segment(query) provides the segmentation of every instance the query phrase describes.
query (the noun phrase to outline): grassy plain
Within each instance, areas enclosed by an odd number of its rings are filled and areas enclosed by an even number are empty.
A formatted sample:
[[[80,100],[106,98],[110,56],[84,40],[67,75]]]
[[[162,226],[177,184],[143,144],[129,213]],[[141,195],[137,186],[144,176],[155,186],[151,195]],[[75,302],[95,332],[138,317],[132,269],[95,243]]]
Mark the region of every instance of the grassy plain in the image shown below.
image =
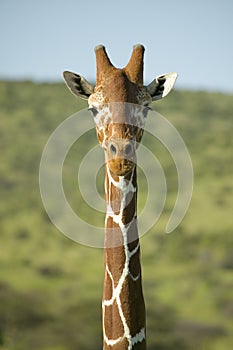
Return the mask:
[[[0,350],[84,350],[101,349],[102,344],[101,321],[101,299],[103,284],[103,250],[82,246],[62,235],[50,221],[42,205],[38,180],[38,174],[41,154],[49,136],[60,123],[76,111],[87,107],[84,102],[71,96],[63,84],[36,84],[29,82],[0,82],[0,137],[1,151],[0,174],[1,195],[0,210],[1,227],[0,240]],[[175,201],[177,186],[177,172],[173,161],[158,142],[152,142],[149,135],[145,135],[143,143],[150,146],[162,165],[167,180],[168,192],[164,210],[156,225],[141,239],[144,292],[147,306],[148,350],[203,350],[228,350],[233,348],[233,253],[233,222],[232,218],[233,208],[233,119],[233,96],[218,93],[179,91],[174,90],[166,99],[155,104],[154,108],[172,123],[183,138],[191,155],[195,177],[192,200],[187,214],[177,229],[171,234],[165,234],[165,227]],[[75,211],[95,225],[101,225],[104,216],[94,212],[83,203],[80,195],[75,187],[78,162],[89,148],[97,143],[94,130],[85,135],[72,147],[64,165],[66,195]],[[139,173],[139,209],[144,207],[147,185],[143,172]],[[98,190],[103,194],[103,171],[99,171],[97,181]]]

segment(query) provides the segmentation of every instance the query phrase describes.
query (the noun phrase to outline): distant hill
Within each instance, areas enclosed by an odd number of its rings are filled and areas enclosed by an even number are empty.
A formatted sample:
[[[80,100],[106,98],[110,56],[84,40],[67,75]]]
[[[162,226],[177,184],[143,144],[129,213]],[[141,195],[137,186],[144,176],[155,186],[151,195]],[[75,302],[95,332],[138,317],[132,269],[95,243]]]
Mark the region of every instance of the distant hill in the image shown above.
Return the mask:
[[[0,244],[0,350],[72,350],[76,349],[89,350],[101,348],[102,341],[101,324],[101,299],[103,279],[103,250],[86,247],[73,242],[60,233],[48,218],[41,201],[38,176],[41,155],[49,136],[62,121],[79,110],[88,107],[85,102],[74,98],[63,84],[36,84],[29,81],[21,82],[2,82],[0,84],[0,139],[1,151],[0,174],[1,195],[0,210],[1,225]],[[228,350],[233,348],[233,302],[232,298],[233,282],[232,276],[233,264],[233,224],[232,219],[233,199],[233,96],[216,93],[174,90],[165,100],[156,103],[153,107],[174,125],[184,140],[191,156],[194,172],[194,187],[192,200],[188,212],[178,228],[168,236],[164,231],[176,198],[178,180],[175,165],[168,153],[160,143],[151,139],[147,132],[142,142],[157,156],[167,179],[168,192],[164,210],[158,222],[141,240],[144,289],[147,307],[148,349],[179,350],[185,349]],[[95,225],[102,225],[105,214],[98,214],[85,204],[77,187],[78,164],[91,147],[98,144],[93,129],[73,145],[64,164],[64,190],[73,210],[85,220]],[[139,170],[139,210],[143,209],[147,196],[147,184],[143,169]],[[103,173],[101,169],[97,179],[97,189],[103,195]]]

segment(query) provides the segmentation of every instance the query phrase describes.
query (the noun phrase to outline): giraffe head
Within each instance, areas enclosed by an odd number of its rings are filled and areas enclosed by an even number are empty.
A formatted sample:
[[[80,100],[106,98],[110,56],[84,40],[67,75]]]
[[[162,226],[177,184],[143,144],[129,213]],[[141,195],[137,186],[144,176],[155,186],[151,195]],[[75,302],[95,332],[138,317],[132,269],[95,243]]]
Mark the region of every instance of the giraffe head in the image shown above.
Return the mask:
[[[161,75],[156,78],[147,86],[143,86],[143,63],[144,47],[141,45],[134,46],[131,57],[127,65],[121,69],[114,67],[109,59],[104,46],[100,45],[95,48],[97,70],[95,87],[86,80],[80,75],[66,71],[63,74],[67,85],[73,94],[82,98],[88,100],[89,109],[93,114],[96,125],[97,134],[100,144],[105,150],[107,163],[112,174],[118,176],[123,176],[132,170],[135,165],[136,159],[136,149],[141,140],[148,110],[152,101],[160,99],[164,97],[169,93],[173,86],[177,77],[177,73],[172,73]]]

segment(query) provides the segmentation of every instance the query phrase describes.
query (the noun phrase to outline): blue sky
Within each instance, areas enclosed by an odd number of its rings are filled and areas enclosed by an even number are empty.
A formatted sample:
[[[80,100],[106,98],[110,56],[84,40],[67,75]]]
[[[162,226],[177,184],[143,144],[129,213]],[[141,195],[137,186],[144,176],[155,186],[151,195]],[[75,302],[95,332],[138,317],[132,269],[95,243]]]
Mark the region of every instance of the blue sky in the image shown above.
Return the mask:
[[[0,0],[0,40],[1,44],[0,65],[0,79],[30,79],[38,81],[60,81],[62,71],[67,69],[80,73],[92,82],[95,78],[95,64],[94,47],[99,44],[104,44],[113,63],[118,67],[125,66],[129,58],[134,44],[141,43],[145,46],[145,82],[149,83],[156,75],[172,71],[177,71],[179,75],[177,83],[177,88],[200,89],[206,89],[233,93],[233,26],[232,22],[233,6],[233,0],[214,1],[210,0],[169,0],[165,1],[157,0],[119,0],[115,1],[107,0],[64,0]]]

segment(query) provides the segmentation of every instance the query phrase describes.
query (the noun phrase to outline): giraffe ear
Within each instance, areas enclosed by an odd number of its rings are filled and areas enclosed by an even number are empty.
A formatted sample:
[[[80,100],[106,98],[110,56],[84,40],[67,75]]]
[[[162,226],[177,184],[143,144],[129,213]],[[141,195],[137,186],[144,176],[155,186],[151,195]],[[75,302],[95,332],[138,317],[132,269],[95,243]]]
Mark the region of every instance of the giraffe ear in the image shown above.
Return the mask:
[[[157,77],[147,86],[147,90],[151,96],[153,101],[158,100],[164,97],[170,92],[174,85],[178,75],[176,74],[178,73],[166,73],[168,74],[161,75]]]
[[[94,91],[94,86],[88,82],[85,78],[80,75],[68,71],[64,71],[63,73],[63,77],[70,91],[75,95],[83,99],[87,100],[89,97]]]

